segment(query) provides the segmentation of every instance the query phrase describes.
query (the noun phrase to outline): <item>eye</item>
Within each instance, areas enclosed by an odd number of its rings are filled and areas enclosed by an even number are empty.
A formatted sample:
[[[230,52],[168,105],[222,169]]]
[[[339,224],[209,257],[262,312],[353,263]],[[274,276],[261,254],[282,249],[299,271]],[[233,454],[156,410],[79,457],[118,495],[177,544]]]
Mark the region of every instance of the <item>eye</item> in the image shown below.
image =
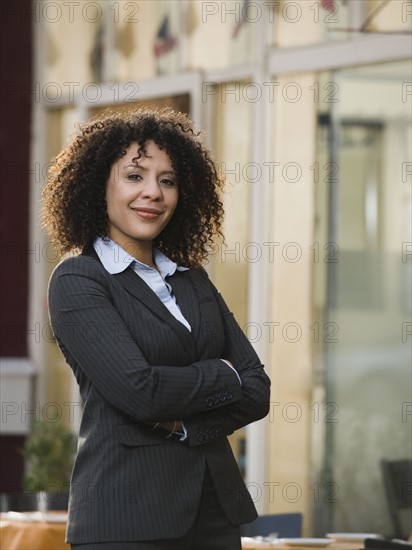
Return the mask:
[[[138,181],[142,179],[142,176],[138,173],[131,173],[127,175],[127,178],[131,181]]]
[[[177,185],[175,181],[171,179],[167,178],[162,178],[160,181],[161,184],[167,187],[173,187]]]

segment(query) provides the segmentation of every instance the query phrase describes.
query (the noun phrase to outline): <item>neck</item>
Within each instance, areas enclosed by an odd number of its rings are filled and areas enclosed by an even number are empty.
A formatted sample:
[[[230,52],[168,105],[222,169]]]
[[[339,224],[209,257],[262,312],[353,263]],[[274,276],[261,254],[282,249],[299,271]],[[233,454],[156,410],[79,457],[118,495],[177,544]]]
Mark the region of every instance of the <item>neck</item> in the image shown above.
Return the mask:
[[[132,249],[126,249],[129,254],[137,260],[149,266],[150,267],[157,269],[157,267],[154,261],[153,256],[153,249],[147,250],[142,250],[138,248],[134,250]]]
[[[153,259],[153,252],[152,241],[142,241],[138,242],[131,240],[114,239],[113,237],[109,237],[120,246],[131,256],[137,260],[153,268],[158,269]]]

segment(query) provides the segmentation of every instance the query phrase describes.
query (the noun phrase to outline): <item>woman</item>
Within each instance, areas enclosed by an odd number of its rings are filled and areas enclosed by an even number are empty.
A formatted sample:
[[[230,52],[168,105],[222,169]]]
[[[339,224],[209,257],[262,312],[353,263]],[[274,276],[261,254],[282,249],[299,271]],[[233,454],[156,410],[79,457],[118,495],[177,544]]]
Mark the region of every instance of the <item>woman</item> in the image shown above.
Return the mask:
[[[201,265],[216,234],[220,233],[223,210],[217,194],[221,185],[215,165],[187,117],[169,110],[141,110],[126,114],[109,114],[85,124],[73,141],[52,163],[50,177],[44,189],[43,222],[59,252],[81,251],[60,263],[52,274],[49,290],[50,317],[56,340],[77,379],[84,404],[77,457],[72,476],[67,540],[75,550],[109,550],[133,549],[145,550],[236,550],[240,548],[239,524],[252,521],[257,514],[225,436],[268,414],[270,383],[258,358]]]

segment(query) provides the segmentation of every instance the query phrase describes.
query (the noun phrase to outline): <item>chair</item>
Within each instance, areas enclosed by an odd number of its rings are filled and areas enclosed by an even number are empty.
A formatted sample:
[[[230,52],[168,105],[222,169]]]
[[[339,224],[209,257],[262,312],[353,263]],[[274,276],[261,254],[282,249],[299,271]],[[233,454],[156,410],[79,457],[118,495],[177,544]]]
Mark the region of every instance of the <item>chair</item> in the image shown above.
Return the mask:
[[[241,526],[241,536],[251,537],[260,535],[265,537],[273,533],[277,533],[278,537],[300,537],[302,530],[302,521],[303,517],[301,513],[289,513],[285,514],[262,515],[252,522]]]
[[[412,460],[407,459],[397,460],[393,460],[381,459],[381,467],[383,482],[393,526],[394,532],[392,536],[400,538],[407,538],[412,531]]]

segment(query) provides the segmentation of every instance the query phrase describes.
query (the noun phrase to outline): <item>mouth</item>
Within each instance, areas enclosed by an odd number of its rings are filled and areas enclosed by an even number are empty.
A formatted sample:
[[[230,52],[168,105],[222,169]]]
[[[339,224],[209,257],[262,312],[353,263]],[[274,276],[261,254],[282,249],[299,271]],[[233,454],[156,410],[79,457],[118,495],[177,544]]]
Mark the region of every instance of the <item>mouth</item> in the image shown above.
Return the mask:
[[[163,212],[160,210],[149,208],[132,208],[132,209],[140,218],[149,220],[154,219],[155,219],[160,216]]]

